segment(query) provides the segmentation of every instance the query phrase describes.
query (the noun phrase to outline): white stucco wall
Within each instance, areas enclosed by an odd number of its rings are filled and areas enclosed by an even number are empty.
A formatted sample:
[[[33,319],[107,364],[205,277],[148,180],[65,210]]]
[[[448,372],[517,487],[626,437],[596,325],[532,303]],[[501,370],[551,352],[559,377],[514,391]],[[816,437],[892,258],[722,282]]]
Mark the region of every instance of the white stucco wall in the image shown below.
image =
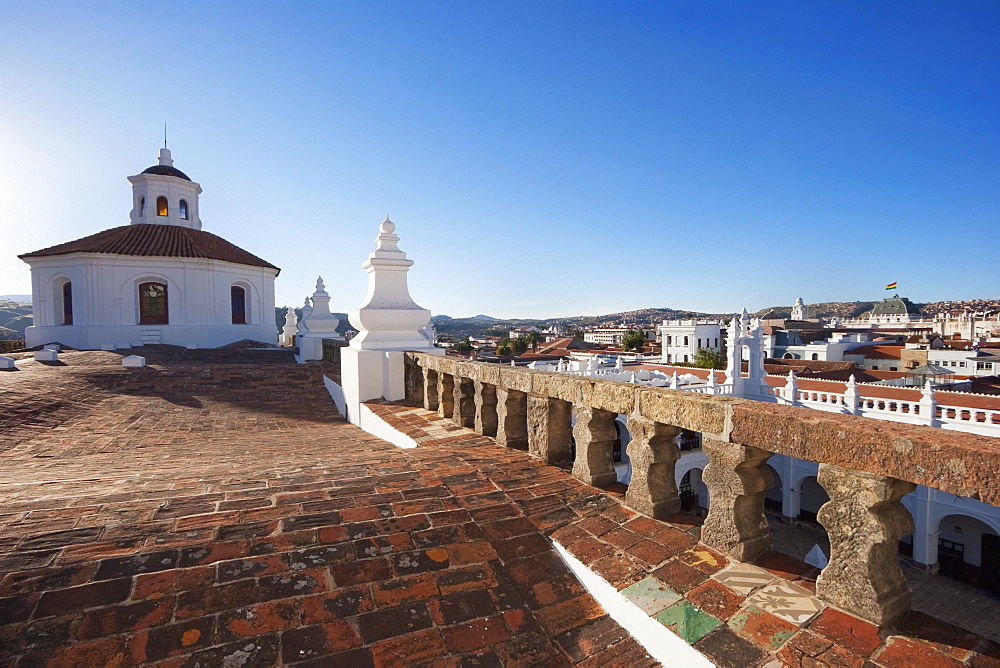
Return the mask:
[[[274,269],[199,258],[146,257],[88,253],[31,258],[34,325],[24,332],[28,347],[57,341],[78,349],[99,349],[103,347],[137,345],[155,338],[163,343],[193,347],[216,347],[244,339],[277,344],[277,329],[274,323]],[[139,325],[138,285],[148,280],[167,284],[169,325]],[[246,295],[247,324],[232,324],[230,288],[234,285],[243,287]],[[61,285],[68,280],[72,282],[73,325],[62,325]]]

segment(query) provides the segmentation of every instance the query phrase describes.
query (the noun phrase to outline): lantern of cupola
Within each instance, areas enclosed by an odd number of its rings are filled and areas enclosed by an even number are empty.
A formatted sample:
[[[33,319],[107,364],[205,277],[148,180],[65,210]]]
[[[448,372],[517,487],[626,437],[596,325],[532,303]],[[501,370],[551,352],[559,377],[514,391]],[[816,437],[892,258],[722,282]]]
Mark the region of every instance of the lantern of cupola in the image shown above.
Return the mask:
[[[202,225],[199,215],[198,197],[202,191],[202,187],[173,165],[170,151],[166,148],[161,148],[159,154],[158,163],[144,170],[139,174],[127,178],[133,184],[133,206],[130,216],[131,224],[155,224],[180,226],[200,230]]]

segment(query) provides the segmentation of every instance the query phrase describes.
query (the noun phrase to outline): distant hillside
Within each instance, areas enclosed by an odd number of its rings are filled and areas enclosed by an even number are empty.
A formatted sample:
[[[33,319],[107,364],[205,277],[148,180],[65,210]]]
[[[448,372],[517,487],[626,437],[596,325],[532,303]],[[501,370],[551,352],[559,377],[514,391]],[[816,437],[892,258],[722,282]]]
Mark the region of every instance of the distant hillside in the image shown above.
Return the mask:
[[[31,304],[20,301],[0,299],[0,340],[15,340],[24,338],[24,330],[32,324]]]
[[[732,318],[736,313],[709,313],[667,308],[647,308],[594,316],[579,316],[544,319],[498,319],[481,316],[469,318],[453,318],[443,315],[435,315],[431,320],[437,332],[455,338],[490,335],[506,336],[511,329],[523,326],[536,326],[542,329],[558,323],[567,333],[578,329],[618,326],[656,328],[663,320],[701,318]],[[879,302],[869,301],[807,303],[810,318],[828,319],[835,318],[856,318],[870,311]],[[1000,312],[1000,300],[979,299],[963,301],[937,302],[926,304],[914,304],[924,316],[933,316],[941,312],[956,314],[969,311],[995,313]],[[772,311],[779,317],[790,318],[791,305],[767,307],[756,312],[752,316],[762,316]]]

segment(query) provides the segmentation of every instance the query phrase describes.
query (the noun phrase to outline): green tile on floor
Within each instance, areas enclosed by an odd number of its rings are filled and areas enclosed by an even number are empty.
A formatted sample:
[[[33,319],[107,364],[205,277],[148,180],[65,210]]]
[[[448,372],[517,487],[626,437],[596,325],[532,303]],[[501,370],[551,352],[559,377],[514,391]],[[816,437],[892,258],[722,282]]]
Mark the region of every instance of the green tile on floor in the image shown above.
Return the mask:
[[[668,628],[688,643],[693,644],[705,636],[721,624],[720,620],[702,611],[688,601],[684,600],[671,606],[654,616],[656,620]]]
[[[681,596],[653,577],[648,577],[620,591],[626,598],[648,614],[652,615],[664,609],[680,600]]]

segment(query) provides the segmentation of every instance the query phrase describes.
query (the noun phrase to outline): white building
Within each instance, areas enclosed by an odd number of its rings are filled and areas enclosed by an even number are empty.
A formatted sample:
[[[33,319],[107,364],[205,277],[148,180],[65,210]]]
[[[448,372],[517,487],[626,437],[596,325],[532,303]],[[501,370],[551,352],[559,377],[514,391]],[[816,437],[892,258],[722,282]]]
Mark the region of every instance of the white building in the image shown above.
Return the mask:
[[[584,341],[594,343],[616,347],[621,346],[624,336],[631,331],[641,331],[647,340],[651,338],[650,332],[643,329],[636,330],[628,327],[611,327],[607,328],[597,328],[584,333]]]
[[[18,256],[31,266],[34,324],[25,331],[25,345],[29,347],[55,342],[79,349],[114,349],[159,342],[189,347],[215,347],[246,339],[272,344],[278,342],[274,316],[274,280],[280,270],[266,261],[213,234],[202,231],[199,210],[200,185],[173,166],[169,149],[160,149],[159,163],[128,179],[134,188],[131,224],[112,228],[84,238]]]
[[[662,360],[667,363],[688,363],[694,361],[698,348],[707,348],[718,352],[722,350],[722,330],[721,325],[718,321],[698,320],[664,320],[658,329],[662,343]]]

